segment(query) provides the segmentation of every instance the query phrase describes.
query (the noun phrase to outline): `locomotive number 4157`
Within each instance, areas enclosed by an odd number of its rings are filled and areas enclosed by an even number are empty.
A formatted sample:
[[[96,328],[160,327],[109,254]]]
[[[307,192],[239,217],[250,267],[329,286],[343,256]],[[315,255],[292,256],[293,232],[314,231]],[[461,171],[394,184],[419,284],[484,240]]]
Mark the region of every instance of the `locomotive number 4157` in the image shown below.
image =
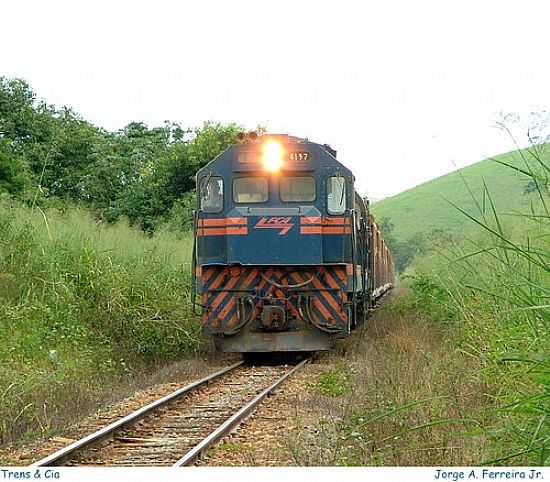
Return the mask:
[[[292,161],[302,162],[307,161],[310,159],[310,153],[305,151],[301,151],[297,152],[290,152],[289,155],[289,160]]]

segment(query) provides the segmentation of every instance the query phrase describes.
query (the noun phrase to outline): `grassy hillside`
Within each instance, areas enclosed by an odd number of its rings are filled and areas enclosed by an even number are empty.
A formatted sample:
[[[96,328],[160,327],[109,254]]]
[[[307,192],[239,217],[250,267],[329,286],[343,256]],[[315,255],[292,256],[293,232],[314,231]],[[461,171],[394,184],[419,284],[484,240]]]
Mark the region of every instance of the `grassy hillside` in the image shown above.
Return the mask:
[[[378,219],[389,217],[394,226],[393,235],[399,241],[407,240],[417,233],[425,233],[435,229],[440,229],[453,234],[461,234],[464,230],[472,228],[474,224],[449,203],[452,202],[473,215],[478,216],[479,211],[472,197],[483,203],[483,183],[486,183],[492,198],[501,213],[516,212],[528,206],[533,197],[523,194],[529,181],[528,177],[494,161],[499,160],[524,169],[525,165],[520,152],[515,151],[497,156],[493,159],[487,159],[444,176],[437,178],[394,196],[380,201],[373,205],[373,211]],[[524,156],[530,156],[527,152],[523,151]]]

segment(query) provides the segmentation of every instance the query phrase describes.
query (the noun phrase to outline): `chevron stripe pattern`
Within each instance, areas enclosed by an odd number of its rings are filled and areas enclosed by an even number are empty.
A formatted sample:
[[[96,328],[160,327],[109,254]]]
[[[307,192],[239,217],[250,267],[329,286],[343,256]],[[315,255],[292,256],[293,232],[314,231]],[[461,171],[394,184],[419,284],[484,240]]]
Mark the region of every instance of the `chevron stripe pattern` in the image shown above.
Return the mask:
[[[249,296],[254,299],[254,318],[259,316],[263,307],[263,299],[270,297],[285,305],[289,318],[301,319],[298,304],[299,296],[311,296],[311,311],[316,320],[327,326],[346,329],[348,319],[347,307],[349,279],[346,266],[275,267],[251,267],[205,266],[197,271],[197,277],[202,295],[203,315],[202,321],[205,330],[213,334],[231,330],[239,324],[238,298]]]

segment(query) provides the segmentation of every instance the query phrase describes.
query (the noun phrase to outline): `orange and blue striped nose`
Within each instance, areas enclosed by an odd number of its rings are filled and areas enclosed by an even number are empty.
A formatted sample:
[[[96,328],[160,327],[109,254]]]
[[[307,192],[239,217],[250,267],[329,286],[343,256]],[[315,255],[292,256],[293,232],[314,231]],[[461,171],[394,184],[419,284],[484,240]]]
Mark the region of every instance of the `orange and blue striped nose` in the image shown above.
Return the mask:
[[[274,209],[264,212],[252,213],[246,212],[231,217],[199,219],[197,230],[197,234],[201,240],[201,251],[208,258],[207,262],[220,262],[230,264],[255,265],[318,265],[326,263],[341,263],[345,261],[346,248],[349,243],[349,236],[352,231],[351,219],[347,217],[326,217],[314,212],[303,215],[297,213],[279,212]]]

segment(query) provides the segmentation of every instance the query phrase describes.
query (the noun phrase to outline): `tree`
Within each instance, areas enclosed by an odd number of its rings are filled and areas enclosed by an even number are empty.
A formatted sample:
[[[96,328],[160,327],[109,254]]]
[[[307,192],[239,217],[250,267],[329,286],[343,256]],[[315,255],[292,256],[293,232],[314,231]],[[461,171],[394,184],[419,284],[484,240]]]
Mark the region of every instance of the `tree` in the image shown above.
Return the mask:
[[[191,194],[195,187],[195,176],[198,169],[217,156],[235,142],[240,128],[234,124],[225,125],[221,124],[205,123],[202,127],[187,132],[189,137],[186,141],[183,135],[176,135],[182,132],[181,127],[172,125],[165,133],[166,147],[155,154],[156,158],[149,163],[143,175],[133,180],[120,198],[115,209],[118,215],[126,215],[132,224],[138,224],[146,231],[151,233],[173,213],[190,215],[190,206],[193,198]],[[187,221],[180,219],[179,224],[188,225]],[[173,211],[177,203],[178,209]]]
[[[26,187],[30,184],[30,175],[24,160],[19,157],[12,152],[9,142],[5,140],[0,140],[0,193],[3,191],[12,194],[19,194],[23,192]]]
[[[99,218],[113,222],[121,216],[127,216],[130,222],[151,233],[171,215],[178,216],[178,225],[187,226],[194,198],[195,173],[203,166],[236,141],[237,135],[242,129],[235,124],[206,123],[195,129],[184,129],[178,124],[167,122],[162,126],[150,128],[142,122],[133,122],[117,132],[108,132],[86,121],[69,107],[58,108],[36,99],[36,95],[25,81],[0,77],[0,189],[20,197],[27,186],[35,188],[33,192],[42,194],[40,198],[32,196],[33,202],[43,202],[44,198],[61,198],[86,204],[96,212]]]

